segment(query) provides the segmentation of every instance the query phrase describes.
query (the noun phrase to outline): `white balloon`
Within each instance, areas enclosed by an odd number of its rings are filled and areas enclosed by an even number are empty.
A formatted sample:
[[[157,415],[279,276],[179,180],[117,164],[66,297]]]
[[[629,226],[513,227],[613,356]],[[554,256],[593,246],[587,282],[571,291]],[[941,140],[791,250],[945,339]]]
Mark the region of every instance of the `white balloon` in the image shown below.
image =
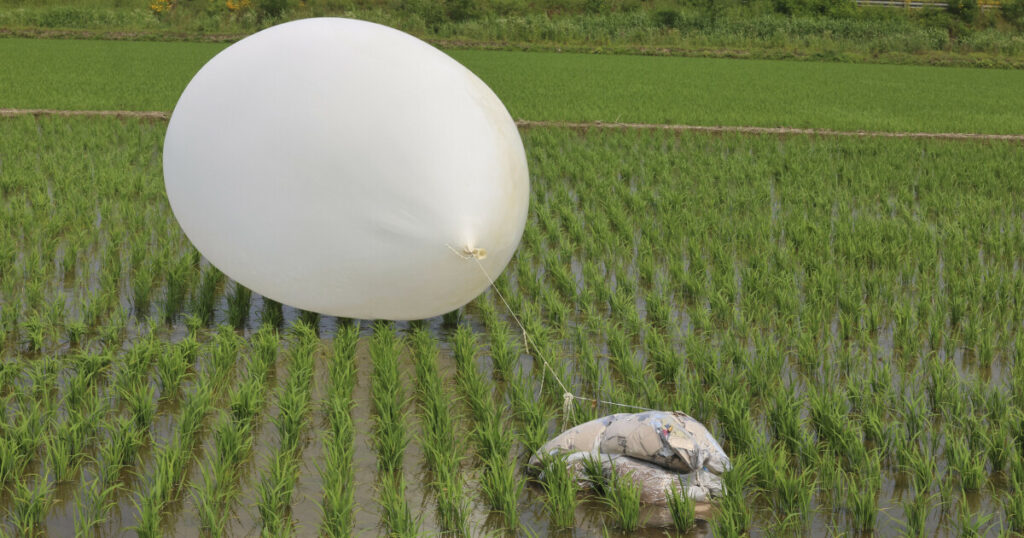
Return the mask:
[[[286,23],[261,31],[232,45],[208,62],[185,88],[169,121],[164,144],[164,177],[169,203],[185,234],[210,262],[242,285],[276,301],[323,314],[366,319],[421,319],[452,311],[478,296],[507,265],[522,235],[528,210],[529,182],[525,153],[515,123],[496,95],[470,71],[440,51],[408,34],[374,23],[338,18],[314,18]]]

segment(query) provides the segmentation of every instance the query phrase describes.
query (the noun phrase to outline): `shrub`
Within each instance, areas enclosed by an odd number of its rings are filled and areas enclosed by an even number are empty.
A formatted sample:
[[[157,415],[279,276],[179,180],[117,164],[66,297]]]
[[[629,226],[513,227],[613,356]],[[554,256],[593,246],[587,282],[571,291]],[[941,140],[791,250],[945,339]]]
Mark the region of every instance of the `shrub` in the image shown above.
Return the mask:
[[[666,28],[674,28],[678,27],[681,20],[681,15],[678,10],[665,9],[654,12],[652,16],[656,25]]]
[[[262,18],[269,19],[280,17],[290,6],[291,2],[290,0],[258,0],[254,5]]]
[[[978,17],[980,10],[977,0],[947,0],[947,11],[959,19],[968,23],[973,23]]]
[[[1024,29],[1024,0],[1007,0],[1001,3],[1001,14],[1003,19],[1020,29]]]

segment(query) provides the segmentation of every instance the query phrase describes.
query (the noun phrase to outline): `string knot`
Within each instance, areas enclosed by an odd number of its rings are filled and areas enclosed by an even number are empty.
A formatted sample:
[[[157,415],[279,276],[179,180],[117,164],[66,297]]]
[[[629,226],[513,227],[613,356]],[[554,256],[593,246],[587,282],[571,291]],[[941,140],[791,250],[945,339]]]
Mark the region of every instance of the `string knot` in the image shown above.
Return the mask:
[[[487,250],[482,248],[467,246],[463,248],[463,252],[467,257],[471,257],[480,260],[487,258]]]
[[[565,392],[563,395],[563,416],[568,417],[571,413],[573,405],[573,402],[575,398],[573,394],[569,392]]]

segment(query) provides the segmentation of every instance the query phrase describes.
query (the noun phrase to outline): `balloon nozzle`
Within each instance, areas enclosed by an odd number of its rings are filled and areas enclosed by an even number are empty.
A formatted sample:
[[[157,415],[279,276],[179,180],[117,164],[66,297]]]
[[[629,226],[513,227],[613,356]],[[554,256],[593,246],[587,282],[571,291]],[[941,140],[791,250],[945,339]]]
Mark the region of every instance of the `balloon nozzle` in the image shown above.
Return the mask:
[[[463,252],[466,256],[475,258],[479,260],[485,259],[487,256],[487,251],[482,248],[476,248],[468,246],[463,248]]]

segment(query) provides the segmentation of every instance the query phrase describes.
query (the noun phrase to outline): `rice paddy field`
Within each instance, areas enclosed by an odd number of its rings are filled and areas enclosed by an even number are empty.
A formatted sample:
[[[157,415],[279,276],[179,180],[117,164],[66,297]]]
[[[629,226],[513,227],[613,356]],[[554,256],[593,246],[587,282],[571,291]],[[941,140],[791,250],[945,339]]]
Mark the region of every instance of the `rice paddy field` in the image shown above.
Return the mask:
[[[531,175],[531,214],[520,249],[494,287],[463,308],[440,318],[411,322],[337,319],[267,301],[211,267],[185,238],[168,208],[161,172],[162,120],[85,117],[0,117],[0,535],[193,536],[501,535],[628,536],[854,535],[953,536],[1012,535],[1024,530],[1024,147],[1020,141],[858,138],[555,128],[523,128]],[[579,495],[565,473],[538,484],[524,470],[530,453],[564,428],[623,409],[580,402],[564,410],[563,390],[536,357],[541,356],[578,395],[650,408],[683,410],[707,425],[733,460],[725,497],[709,518],[695,521],[693,506],[682,501],[663,511],[642,507],[626,483],[607,483],[602,494]],[[108,91],[62,95],[44,84],[6,81],[0,107],[133,108],[133,98],[98,106],[124,89],[112,78]],[[527,92],[505,91],[493,84],[517,117],[534,120],[585,119]],[[979,106],[925,107],[900,124],[870,123],[867,128],[923,129],[998,104],[987,98]],[[975,115],[961,131],[1022,132],[1019,114]],[[967,77],[996,92],[1020,72],[937,70],[928,77]],[[922,68],[851,66],[901,84]],[[808,101],[817,127],[846,128],[824,105]],[[608,96],[598,119],[645,110]],[[703,108],[707,118],[728,117],[728,102]],[[548,83],[586,96],[595,89],[557,80]],[[528,347],[498,292],[528,329]],[[735,104],[756,111],[756,86]],[[823,82],[810,77],[803,95],[821,95]],[[138,109],[169,110],[172,100],[140,104]],[[154,75],[154,94],[174,94]],[[76,67],[58,75],[76,81]]]
[[[707,125],[776,126],[857,130],[996,133],[1003,134],[1024,133],[1024,80],[1024,70],[1007,70],[754,60],[598,55],[506,51],[456,50],[447,52],[478,75],[499,95],[515,118],[537,120],[672,123]],[[171,111],[191,77],[227,44],[24,39],[0,38],[0,57],[6,75],[0,78],[0,107]]]

